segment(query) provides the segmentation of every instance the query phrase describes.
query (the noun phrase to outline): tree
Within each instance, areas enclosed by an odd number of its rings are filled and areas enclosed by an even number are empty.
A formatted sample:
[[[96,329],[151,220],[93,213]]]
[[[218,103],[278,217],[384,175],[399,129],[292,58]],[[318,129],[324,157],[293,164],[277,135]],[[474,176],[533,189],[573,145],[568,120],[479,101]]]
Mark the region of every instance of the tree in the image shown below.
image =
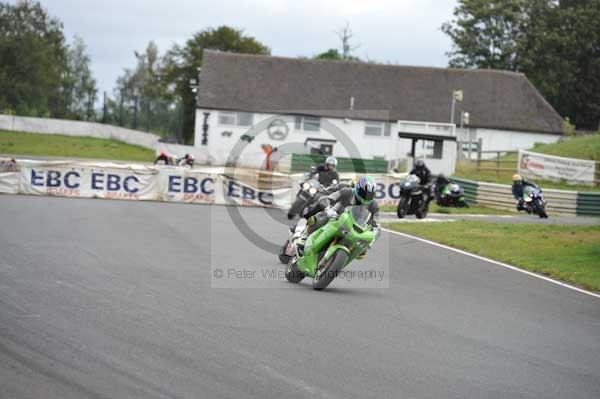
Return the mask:
[[[67,49],[60,21],[49,16],[39,3],[26,0],[22,0],[13,5],[0,2],[0,74],[0,109],[9,108],[22,115],[63,117],[67,112],[68,105],[64,95],[64,72],[67,68]]]
[[[569,116],[579,129],[596,130],[600,128],[600,0],[571,0],[561,1],[556,10],[561,21],[552,27],[553,36],[562,39],[559,46],[553,45],[556,52],[554,59],[561,58],[561,77],[559,89],[559,95],[556,100],[556,106],[564,115]],[[543,77],[544,70],[539,70],[539,76]]]
[[[98,89],[97,91],[96,81],[93,77],[90,68],[90,57],[86,52],[86,48],[84,42],[79,36],[75,36],[73,42],[68,51],[68,66],[64,80],[65,95],[68,100],[69,106],[70,117],[81,120],[85,119],[88,120],[93,119],[93,106],[97,99]]]
[[[161,134],[173,133],[173,123],[175,106],[167,89],[168,82],[163,79],[163,60],[155,43],[150,41],[143,53],[135,51],[136,65],[134,69],[125,69],[123,75],[118,78],[115,93],[116,101],[108,101],[107,108],[111,109],[112,119],[125,126],[130,126],[136,129],[151,131]]]
[[[525,73],[555,109],[564,117],[568,117],[580,128],[596,130],[600,122],[600,0],[459,0],[454,12],[456,19],[443,25],[442,29],[453,40],[453,47],[449,54],[449,65],[453,67],[505,69]]]
[[[519,62],[517,50],[519,40],[522,34],[521,30],[526,17],[524,9],[527,0],[459,0],[454,12],[455,20],[442,24],[442,30],[453,40],[453,49],[446,54],[450,57],[449,63],[451,67],[504,69],[509,70],[516,70]]]
[[[221,26],[215,29],[209,28],[194,34],[192,38],[188,40],[184,46],[175,45],[168,52],[165,59],[162,77],[168,84],[169,94],[174,101],[183,103],[183,134],[186,143],[192,143],[194,129],[196,105],[196,95],[190,87],[190,82],[197,81],[198,77],[198,71],[202,64],[202,53],[204,49],[211,49],[238,53],[259,54],[270,55],[270,49],[252,37],[244,35],[244,31],[226,26]]]
[[[341,58],[344,60],[351,60],[355,61],[359,59],[350,54],[355,50],[361,46],[357,45],[352,45],[351,40],[354,36],[352,31],[348,22],[347,22],[345,26],[339,30],[340,31],[335,32],[340,40],[342,52],[341,53]]]
[[[339,51],[336,49],[330,49],[325,52],[318,54],[313,57],[313,59],[320,60],[343,60],[343,58]]]

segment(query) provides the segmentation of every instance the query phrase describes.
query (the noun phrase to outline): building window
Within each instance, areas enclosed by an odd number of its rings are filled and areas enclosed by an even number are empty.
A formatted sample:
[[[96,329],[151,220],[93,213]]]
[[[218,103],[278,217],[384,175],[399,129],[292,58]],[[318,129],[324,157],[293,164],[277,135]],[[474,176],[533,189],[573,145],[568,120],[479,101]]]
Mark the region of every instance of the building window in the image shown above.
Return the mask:
[[[234,112],[220,111],[219,114],[218,121],[220,125],[243,126],[253,126],[253,114],[244,112]]]
[[[237,115],[237,125],[242,126],[252,126],[253,124],[253,115],[252,113],[242,112],[238,112]]]
[[[390,137],[390,127],[389,123],[385,122],[375,121],[365,121],[365,135],[370,136],[383,136]]]
[[[423,146],[427,151],[425,154],[426,158],[435,159],[442,159],[443,151],[443,140],[423,140]]]
[[[316,117],[304,116],[295,116],[295,130],[313,131],[320,132],[320,118]]]
[[[236,114],[233,112],[219,112],[219,119],[218,117],[219,124],[224,125],[235,125],[236,123]]]

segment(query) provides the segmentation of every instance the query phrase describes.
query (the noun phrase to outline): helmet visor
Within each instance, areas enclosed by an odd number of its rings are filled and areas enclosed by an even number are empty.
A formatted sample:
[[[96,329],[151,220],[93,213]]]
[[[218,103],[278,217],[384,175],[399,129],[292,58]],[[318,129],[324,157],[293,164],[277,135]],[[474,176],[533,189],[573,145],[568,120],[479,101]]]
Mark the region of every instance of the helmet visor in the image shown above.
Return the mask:
[[[359,200],[362,204],[368,204],[372,202],[374,198],[375,194],[375,192],[373,191],[369,191],[362,187],[357,187],[357,196]]]

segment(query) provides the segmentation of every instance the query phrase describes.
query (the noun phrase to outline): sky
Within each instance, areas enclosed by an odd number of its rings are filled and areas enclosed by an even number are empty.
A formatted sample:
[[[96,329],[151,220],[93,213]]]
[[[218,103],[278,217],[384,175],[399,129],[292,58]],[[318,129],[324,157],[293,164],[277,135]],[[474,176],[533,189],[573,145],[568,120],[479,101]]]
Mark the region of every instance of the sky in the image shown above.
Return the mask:
[[[379,62],[418,66],[447,66],[447,57],[445,53],[451,49],[451,41],[439,30],[442,23],[451,19],[456,0],[222,0],[40,0],[50,15],[62,20],[68,43],[77,35],[83,38],[92,61],[91,66],[100,90],[112,94],[116,79],[122,74],[124,68],[131,68],[135,66],[134,50],[143,51],[150,40],[154,40],[162,54],[175,43],[182,44],[195,33],[209,27],[227,25],[242,29],[270,48],[273,55],[294,57],[315,55],[330,48],[340,48],[340,41],[336,33],[348,23],[354,34],[353,43],[359,46],[353,53],[358,57]]]

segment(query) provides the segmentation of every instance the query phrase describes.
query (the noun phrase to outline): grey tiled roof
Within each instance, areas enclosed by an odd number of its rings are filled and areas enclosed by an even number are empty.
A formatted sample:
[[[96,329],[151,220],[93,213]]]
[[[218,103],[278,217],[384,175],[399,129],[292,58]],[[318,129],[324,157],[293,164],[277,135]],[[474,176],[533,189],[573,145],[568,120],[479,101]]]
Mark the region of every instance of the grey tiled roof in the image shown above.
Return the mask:
[[[452,90],[463,89],[465,101],[457,103],[455,121],[459,121],[460,109],[470,112],[471,127],[553,133],[562,134],[562,119],[523,74],[504,71],[417,67],[341,61],[322,61],[266,56],[246,55],[204,50],[197,107],[258,112],[298,112],[322,116],[373,119],[405,120],[448,123],[450,119]],[[350,97],[354,97],[354,111],[350,109]]]

